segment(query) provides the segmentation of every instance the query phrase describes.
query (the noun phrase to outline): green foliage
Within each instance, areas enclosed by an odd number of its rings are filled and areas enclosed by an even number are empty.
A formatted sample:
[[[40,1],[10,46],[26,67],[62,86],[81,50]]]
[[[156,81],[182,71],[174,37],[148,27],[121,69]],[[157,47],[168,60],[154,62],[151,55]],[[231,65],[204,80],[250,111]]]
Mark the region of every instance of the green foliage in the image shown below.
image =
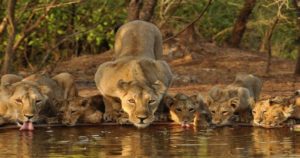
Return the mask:
[[[127,6],[129,1],[119,0],[92,0],[86,1],[68,0],[56,1],[60,4],[52,8],[46,17],[39,25],[21,44],[17,49],[16,53],[18,58],[16,65],[28,66],[28,62],[37,65],[49,54],[48,61],[69,58],[74,55],[102,53],[105,50],[113,47],[115,32],[118,27],[125,22],[127,15]],[[196,27],[203,37],[208,40],[213,41],[221,45],[227,42],[231,35],[234,22],[244,4],[245,0],[213,0],[213,3],[203,17],[196,23]],[[207,4],[209,0],[159,0],[156,9],[154,22],[161,25],[163,21],[167,19],[167,21],[161,29],[167,28],[175,33],[179,31],[197,17]],[[278,6],[275,0],[259,0],[250,17],[242,43],[243,48],[249,49],[257,51],[264,36],[265,32],[269,30],[273,19],[277,16],[278,10]],[[295,40],[297,39],[296,19],[295,14],[293,9],[288,7],[293,5],[284,5],[281,9],[281,19],[274,32],[272,39],[272,48],[274,55],[295,59],[297,53]],[[44,15],[44,7],[48,5],[51,1],[47,0],[39,0],[35,1],[27,0],[18,0],[16,8],[17,30],[16,40],[20,39],[23,31],[29,27],[40,17]],[[0,37],[0,61],[2,57],[7,43],[6,33]],[[6,16],[6,1],[0,1],[0,21]],[[164,12],[167,4],[172,4],[169,11]],[[30,60],[25,62],[25,56]]]

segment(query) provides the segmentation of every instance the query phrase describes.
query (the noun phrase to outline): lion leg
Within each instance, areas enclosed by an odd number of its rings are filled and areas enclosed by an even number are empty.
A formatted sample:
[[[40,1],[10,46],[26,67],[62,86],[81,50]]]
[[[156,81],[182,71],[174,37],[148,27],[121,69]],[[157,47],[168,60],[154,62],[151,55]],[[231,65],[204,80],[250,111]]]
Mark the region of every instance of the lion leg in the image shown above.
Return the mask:
[[[120,110],[115,110],[115,113],[116,111],[118,118],[117,116],[116,122],[119,124],[129,124],[130,123],[128,114],[121,108]]]
[[[118,117],[115,111],[113,110],[120,110],[116,108],[119,107],[120,107],[120,103],[117,103],[112,97],[104,96],[103,95],[103,99],[105,106],[105,113],[103,115],[103,120],[106,121],[113,121],[117,119]]]
[[[251,123],[251,122],[253,119],[251,112],[252,111],[246,110],[245,111],[239,112],[239,120],[240,118],[239,122],[244,123]]]

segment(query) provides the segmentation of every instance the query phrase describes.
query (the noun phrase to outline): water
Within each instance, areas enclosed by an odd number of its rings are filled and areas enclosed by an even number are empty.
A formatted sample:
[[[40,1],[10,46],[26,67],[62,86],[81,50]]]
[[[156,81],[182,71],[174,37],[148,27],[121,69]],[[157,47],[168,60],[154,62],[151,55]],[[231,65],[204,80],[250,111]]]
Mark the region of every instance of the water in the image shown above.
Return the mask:
[[[223,157],[279,157],[300,157],[300,133],[291,131],[287,128],[279,129],[268,129],[245,127],[236,127],[232,128],[228,127],[222,128],[204,130],[189,128],[191,129],[184,129],[176,125],[152,125],[148,128],[144,129],[138,129],[132,126],[119,126],[111,125],[94,127],[86,126],[67,128],[69,127],[55,127],[51,128],[41,127],[32,132],[21,132],[15,129],[4,129],[0,130],[0,157],[39,157],[118,157],[122,156],[127,157]]]

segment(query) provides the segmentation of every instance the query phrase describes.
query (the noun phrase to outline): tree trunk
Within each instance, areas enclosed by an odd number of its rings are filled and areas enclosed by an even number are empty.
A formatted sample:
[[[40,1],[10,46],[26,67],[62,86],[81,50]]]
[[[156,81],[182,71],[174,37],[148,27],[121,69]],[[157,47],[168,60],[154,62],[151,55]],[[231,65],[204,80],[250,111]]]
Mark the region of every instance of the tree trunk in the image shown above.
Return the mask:
[[[142,1],[144,0],[131,0],[129,4],[128,9],[127,21],[131,21],[139,19],[139,13],[142,5]]]
[[[297,17],[298,33],[298,41],[297,39],[298,47],[298,52],[296,64],[295,68],[295,72],[293,72],[297,75],[300,75],[300,1],[298,0],[293,0],[293,4],[295,8]]]
[[[143,3],[143,5],[140,11],[139,15],[139,19],[146,21],[150,21],[154,13],[154,10],[157,3],[157,0],[144,0]]]
[[[128,12],[127,21],[131,21],[141,19],[139,20],[150,21],[153,15],[155,7],[157,3],[157,0],[131,0],[128,7]]]
[[[241,10],[238,16],[234,25],[230,42],[230,45],[233,47],[239,47],[244,33],[245,31],[247,22],[250,15],[252,11],[255,6],[256,2],[256,0],[245,0],[244,6]]]
[[[2,74],[6,74],[11,72],[12,70],[12,60],[14,57],[14,52],[13,47],[15,39],[16,33],[15,15],[15,12],[16,0],[10,0],[8,1],[7,10],[8,24],[7,28],[8,34],[8,40],[5,52],[4,60],[2,68]]]

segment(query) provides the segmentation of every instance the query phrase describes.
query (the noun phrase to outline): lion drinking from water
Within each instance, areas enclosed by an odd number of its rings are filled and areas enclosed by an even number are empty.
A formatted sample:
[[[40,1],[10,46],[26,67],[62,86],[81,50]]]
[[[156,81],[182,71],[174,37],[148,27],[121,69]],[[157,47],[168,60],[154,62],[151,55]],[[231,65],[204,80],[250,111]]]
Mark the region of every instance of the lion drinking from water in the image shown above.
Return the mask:
[[[104,120],[116,120],[120,119],[115,116],[113,111],[124,110],[128,115],[129,121],[139,128],[147,127],[150,123],[154,121],[154,113],[157,109],[161,100],[171,83],[172,74],[168,65],[166,62],[160,59],[162,55],[162,37],[158,28],[154,25],[147,22],[136,20],[123,25],[118,31],[116,35],[116,40],[114,50],[115,61],[106,62],[100,65],[95,75],[96,86],[104,97],[105,109]]]

